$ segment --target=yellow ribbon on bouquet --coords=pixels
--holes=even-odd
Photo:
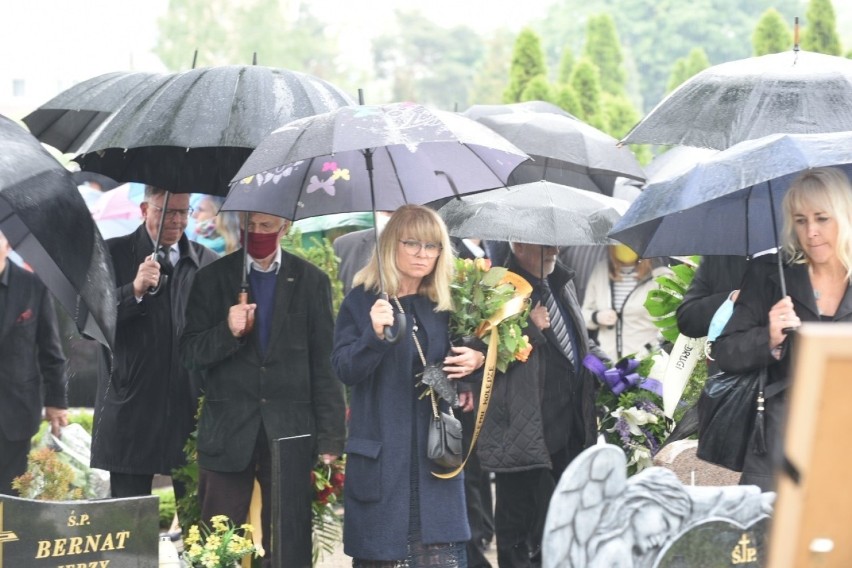
[[[515,292],[511,298],[487,320],[482,321],[475,333],[480,339],[490,332],[490,336],[484,366],[483,379],[474,431],[468,451],[461,465],[454,470],[444,474],[432,472],[434,476],[443,479],[449,479],[455,477],[462,471],[474,448],[484,422],[493,389],[493,383],[496,372],[496,367],[499,341],[498,324],[513,316],[521,313],[525,310],[532,291],[532,286],[518,274],[507,271],[498,284],[508,283],[514,286]]]

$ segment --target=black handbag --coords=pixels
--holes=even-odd
[[[756,455],[765,455],[766,451],[764,415],[764,395],[767,371],[765,367],[760,369],[743,373],[731,373],[721,372],[707,378],[697,404],[698,410],[698,440],[697,457],[703,460],[738,472],[742,471],[744,462],[750,443],[753,443],[752,450]]]
[[[439,412],[434,394],[432,393],[433,413],[427,438],[427,457],[437,465],[447,468],[458,468],[462,463],[462,423],[451,413]]]

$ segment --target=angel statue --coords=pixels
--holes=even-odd
[[[771,515],[775,493],[763,493],[755,486],[696,487],[684,486],[673,472],[661,467],[649,467],[628,479],[626,456],[621,448],[607,444],[600,444],[583,451],[564,471],[551,500],[546,521],[542,551],[542,568],[653,568],[667,547],[690,528],[707,521],[726,521],[744,527]]]

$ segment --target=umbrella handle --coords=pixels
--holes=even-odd
[[[163,292],[166,287],[168,280],[168,275],[161,273],[160,277],[156,286],[150,287],[147,291],[147,295],[154,297],[158,295]]]
[[[243,336],[249,334],[252,330],[254,326],[255,318],[253,311],[246,314],[247,317],[245,326],[242,334]],[[237,298],[238,304],[248,304],[248,292],[246,289],[242,289],[239,293]]]
[[[395,322],[394,326],[384,326],[383,334],[385,341],[391,344],[396,344],[405,334],[407,330],[407,318],[405,314],[399,312],[394,314],[394,318]],[[386,301],[388,301],[388,297],[387,293],[382,292],[381,297]]]
[[[146,293],[151,297],[155,297],[164,291],[167,285],[168,281],[168,275],[161,272],[157,285],[149,288]],[[156,253],[151,255],[150,259],[157,260]]]

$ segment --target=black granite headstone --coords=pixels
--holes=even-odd
[[[273,567],[312,568],[312,544],[311,505],[312,491],[310,479],[310,472],[314,462],[312,437],[308,435],[299,436],[274,440],[272,450],[272,505],[271,510]]]
[[[85,501],[38,501],[0,495],[0,568],[156,568],[158,564],[158,498],[153,496]]]
[[[710,520],[691,527],[659,555],[661,559],[655,566],[662,568],[718,568],[741,567],[753,568],[766,566],[768,518],[764,518],[745,528],[730,522],[721,520]]]

